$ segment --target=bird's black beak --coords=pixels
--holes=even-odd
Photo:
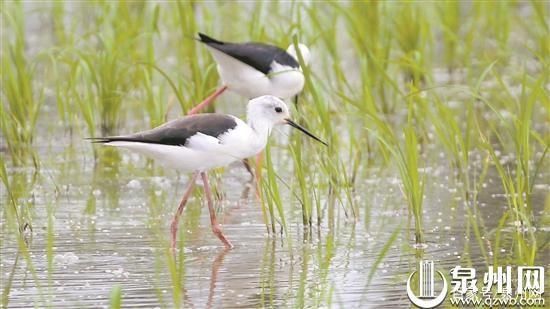
[[[287,118],[285,121],[287,124],[297,129],[306,135],[315,140],[325,145],[326,146],[328,146],[329,145],[311,133],[301,126],[291,120]]]

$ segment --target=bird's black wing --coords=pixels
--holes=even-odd
[[[267,75],[271,70],[271,65],[273,61],[294,68],[298,68],[299,66],[298,61],[284,50],[276,46],[260,43],[251,42],[245,43],[232,43],[219,41],[199,32],[199,40],[203,43],[232,57],[246,64]]]
[[[109,137],[91,138],[94,143],[106,143],[116,141],[123,141],[147,143],[181,146],[184,146],[189,138],[198,133],[216,137],[236,127],[237,122],[232,116],[220,114],[200,114],[183,117],[179,119],[173,120],[153,129],[125,136],[113,136]]]

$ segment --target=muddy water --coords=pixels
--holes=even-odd
[[[261,206],[253,194],[242,197],[250,176],[239,163],[212,177],[218,193],[218,215],[226,234],[235,244],[234,250],[226,251],[210,231],[208,213],[199,193],[190,201],[181,222],[183,249],[175,280],[169,270],[168,235],[169,222],[188,177],[165,170],[131,154],[114,151],[101,152],[102,161],[94,163],[90,146],[78,141],[75,148],[43,146],[52,154],[43,156],[41,173],[33,178],[31,169],[9,169],[10,177],[23,193],[28,190],[27,202],[31,207],[33,234],[31,257],[35,275],[22,257],[17,258],[17,244],[2,217],[1,256],[2,290],[8,294],[10,308],[39,307],[108,307],[110,291],[116,286],[121,287],[124,306],[174,307],[176,294],[182,306],[195,308],[214,307],[299,307],[338,306],[347,307],[409,306],[404,286],[419,257],[434,259],[438,268],[449,270],[456,265],[473,265],[485,270],[485,262],[472,232],[458,190],[452,187],[449,172],[436,166],[426,168],[433,180],[427,185],[424,218],[426,242],[422,249],[412,248],[414,232],[407,228],[409,220],[406,207],[399,188],[399,180],[386,171],[368,171],[358,185],[357,196],[360,213],[358,221],[346,217],[342,207],[336,209],[336,225],[331,229],[324,222],[307,233],[302,229],[297,202],[288,192],[284,193],[290,230],[288,235],[268,234],[262,218]],[[489,230],[495,227],[506,206],[504,199],[494,192],[500,192],[498,178],[488,178],[489,189],[480,198],[479,214]],[[117,164],[101,164],[121,155]],[[538,189],[540,196],[549,189],[543,186]],[[7,201],[6,190],[2,190],[2,201]],[[502,246],[500,254],[505,255],[508,246]],[[549,256],[543,250],[540,262]],[[48,236],[52,250],[48,256]],[[11,274],[11,289],[6,289]]]

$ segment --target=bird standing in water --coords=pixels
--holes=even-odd
[[[276,46],[254,42],[238,43],[222,42],[199,32],[199,41],[204,43],[216,61],[219,74],[222,81],[222,86],[202,102],[189,111],[188,115],[198,113],[217,98],[221,94],[228,89],[237,93],[249,99],[265,95],[272,95],[284,99],[295,97],[301,92],[304,86],[304,77],[298,62],[298,57],[294,45],[290,45],[286,51]],[[310,58],[309,50],[304,44],[297,44],[306,66]]]
[[[257,154],[265,148],[269,136],[274,126],[280,124],[287,124],[301,131],[310,137],[326,145],[327,144],[290,119],[288,107],[282,100],[273,96],[262,96],[257,98],[250,100],[247,106],[247,123],[232,115],[218,114],[203,114],[187,116],[166,123],[156,128],[150,130],[128,135],[91,138],[92,142],[116,147],[120,147],[132,150],[158,160],[166,166],[185,172],[193,172],[182,199],[171,223],[171,248],[175,250],[179,219],[190,196],[198,176],[202,179],[209,209],[212,231],[223,243],[228,248],[234,247],[223,233],[216,219],[212,196],[206,172],[214,168],[226,166],[235,161],[242,160]]]

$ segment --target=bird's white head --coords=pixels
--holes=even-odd
[[[285,120],[290,116],[288,107],[285,102],[278,98],[274,96],[270,95],[266,95],[251,99],[248,104],[247,110],[248,118],[249,122],[264,122],[271,127],[274,125],[279,124],[286,123]]]
[[[308,136],[325,145],[327,144],[301,126],[291,120],[288,107],[284,101],[272,95],[265,95],[253,99],[249,101],[247,109],[248,124],[260,135],[265,138],[264,141],[265,142],[273,126],[280,124],[287,124],[297,129]]]
[[[309,65],[310,59],[310,51],[306,45],[299,43],[298,44],[298,48],[302,56],[305,65]],[[287,53],[291,55],[293,57],[298,61],[299,60],[297,54],[294,44],[292,44],[287,48]]]

